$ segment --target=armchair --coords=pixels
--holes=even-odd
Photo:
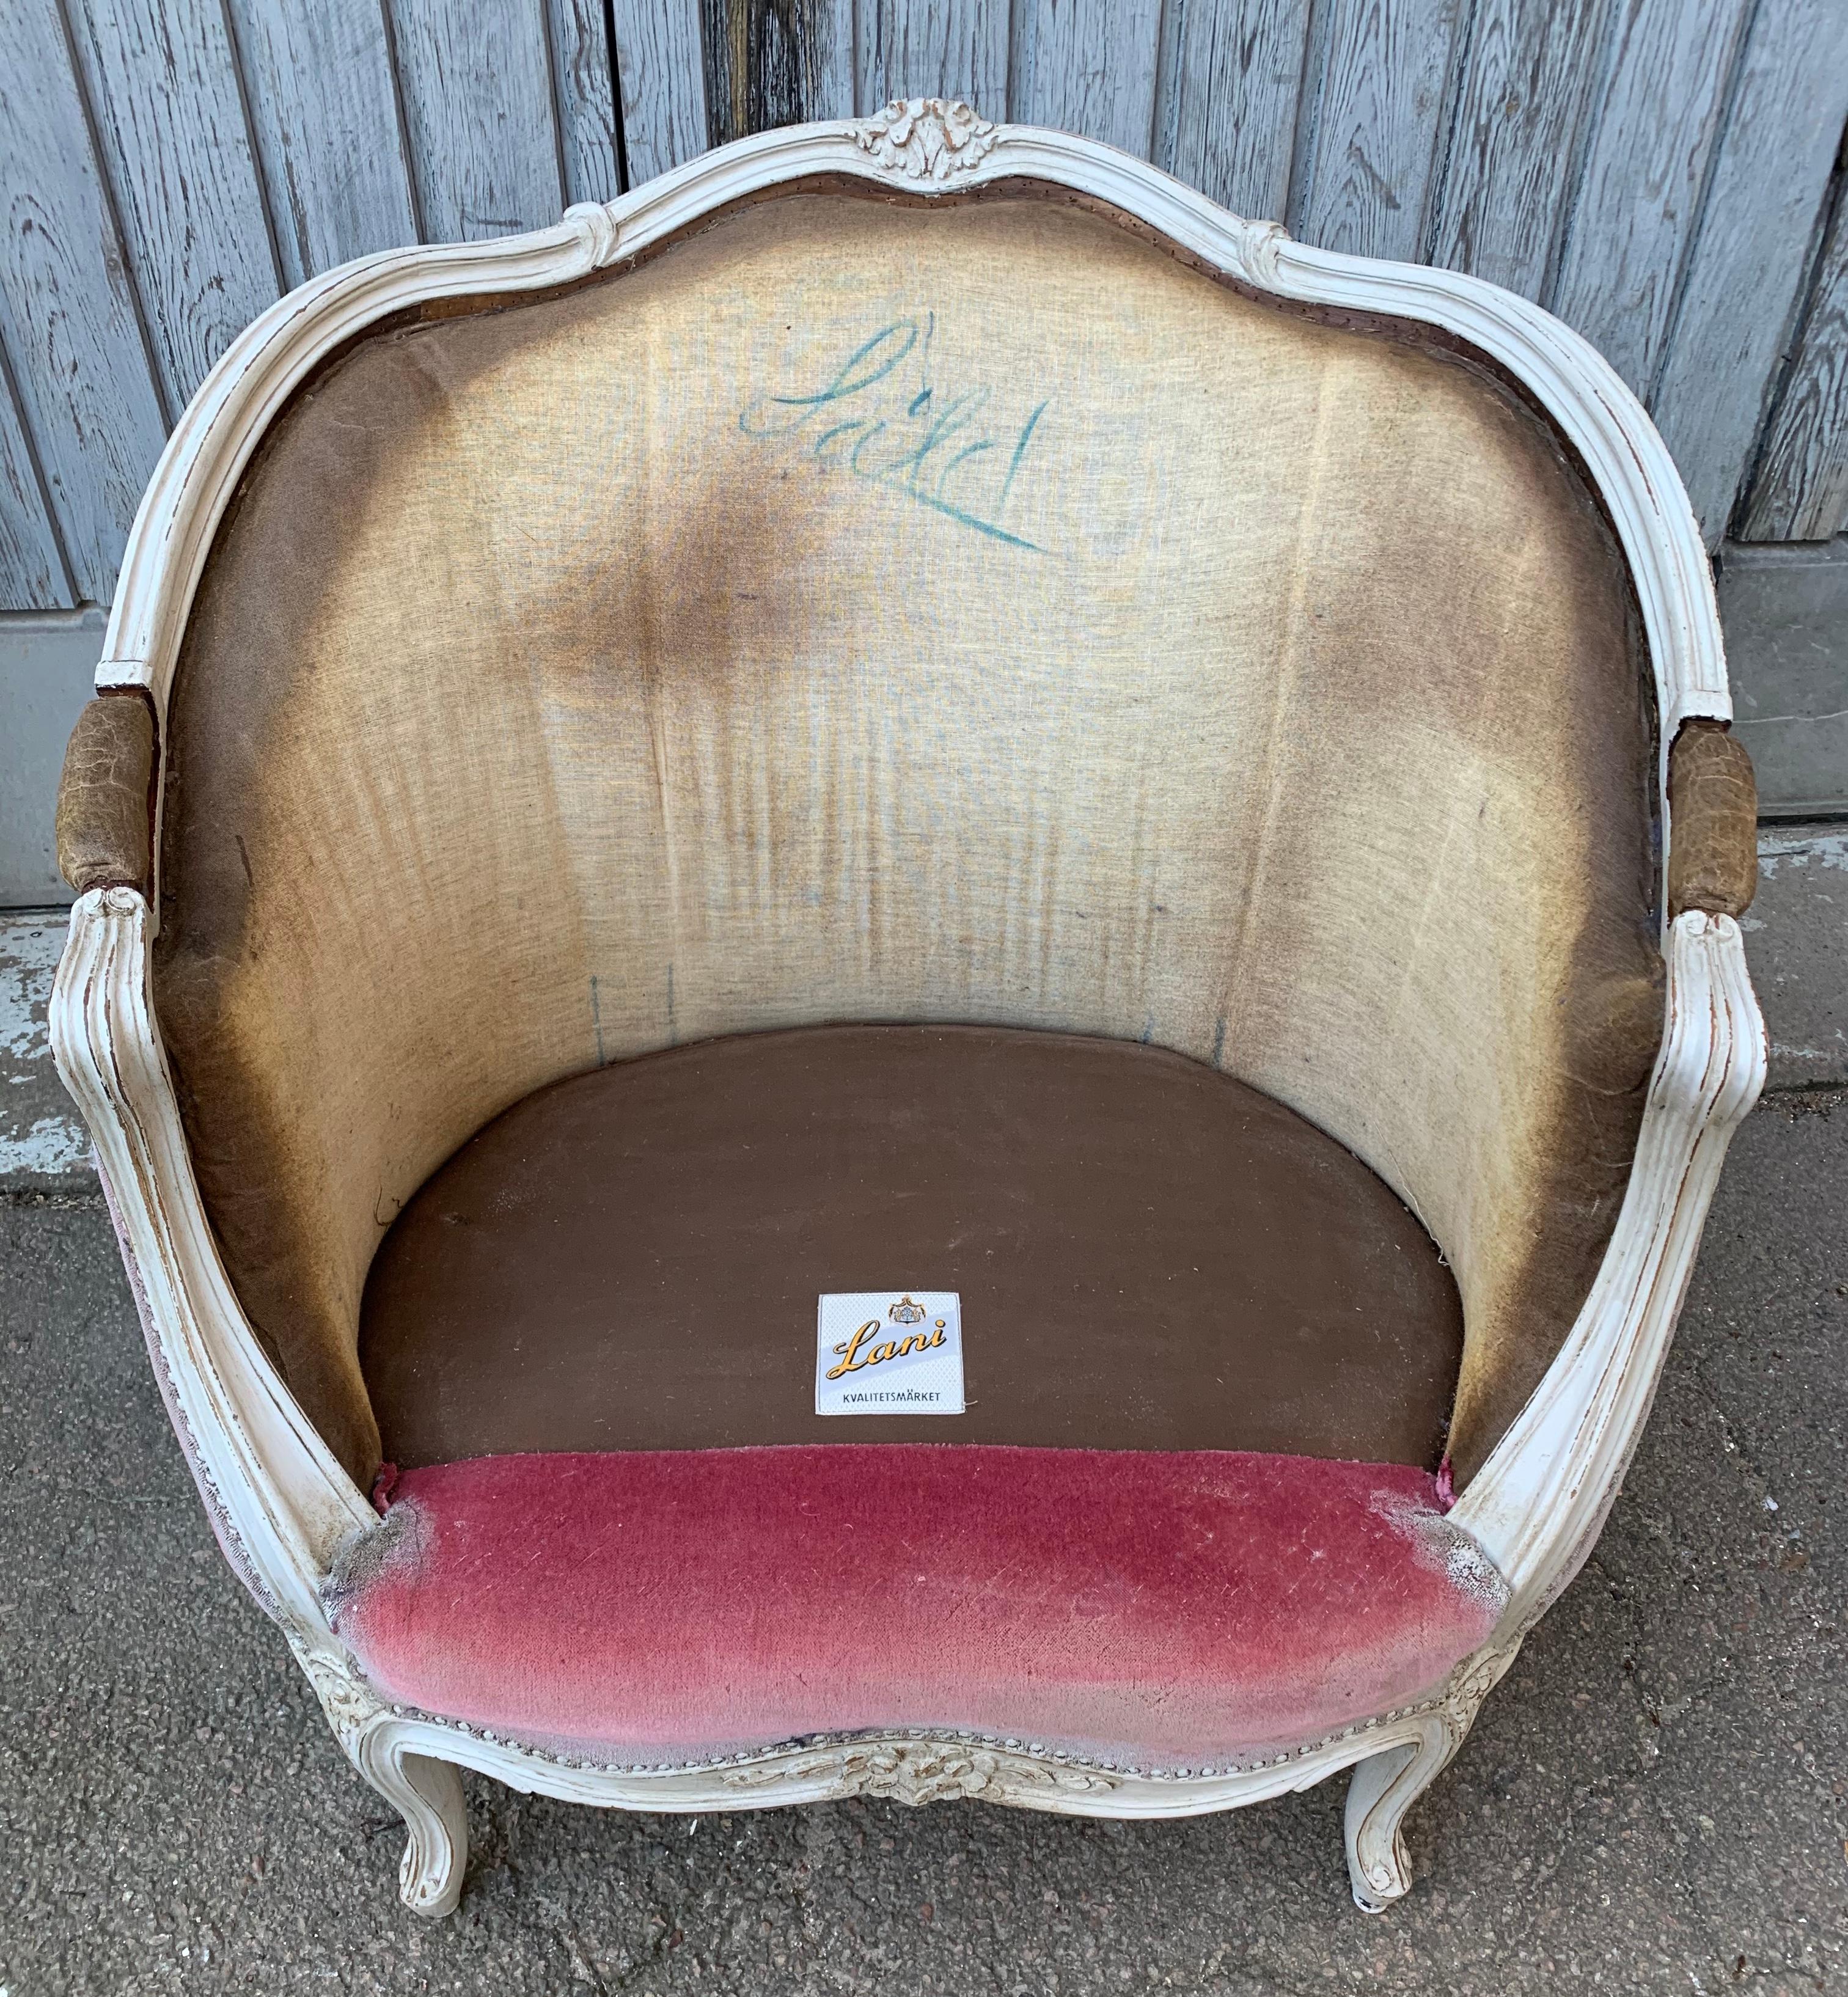
[[[1401,1823],[1598,1534],[1646,1416],[1729,1135],[1762,1085],[1764,1045],[1736,924],[1752,892],[1752,812],[1702,547],[1671,462],[1640,407],[1598,355],[1541,310],[1473,278],[1315,250],[1101,146],[930,102],[744,140],[532,236],[374,256],[308,283],[233,345],[179,424],[143,503],[59,809],[75,905],[51,1015],[56,1057],[91,1129],[160,1387],[226,1556],[291,1645],[353,1765],[406,1819],[404,1899],[430,1915],[456,1905],[467,1847],[459,1770],[595,1804],[700,1812],[871,1793],[1129,1816],[1235,1807],[1351,1771],[1346,1841],[1354,1897],[1377,1911],[1410,1884]]]

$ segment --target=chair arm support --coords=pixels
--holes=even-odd
[[[1750,905],[1758,877],[1756,850],[1757,793],[1750,755],[1720,722],[1691,719],[1681,727],[1670,749],[1668,782],[1670,820],[1667,888],[1670,920],[1689,910],[1736,917]]]
[[[333,1643],[318,1589],[336,1547],[350,1531],[375,1523],[373,1510],[299,1409],[262,1349],[225,1274],[198,1187],[150,1001],[151,916],[140,893],[119,885],[84,893],[75,903],[47,1014],[55,1063],[92,1136],[140,1313],[181,1443],[221,1543],[259,1601],[307,1650],[326,1650]]]
[[[154,723],[150,702],[136,689],[94,698],[81,713],[67,746],[54,819],[59,871],[78,896],[95,888],[130,886],[146,897],[152,890],[153,799],[157,761]]]
[[[1582,1565],[1608,1510],[1646,1417],[1691,1269],[1727,1143],[1763,1088],[1767,1054],[1764,1026],[1747,974],[1742,933],[1735,919],[1691,909],[1672,923],[1667,936],[1667,1016],[1629,1185],[1601,1268],[1572,1331],[1539,1387],[1448,1516],[1492,1559],[1513,1592],[1501,1630],[1508,1637],[1522,1634]]]

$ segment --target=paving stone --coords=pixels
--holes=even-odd
[[[1759,845],[1760,887],[1755,902],[1742,921],[1751,975],[1765,1016],[1770,1046],[1769,1088],[1839,1085],[1848,1081],[1848,825],[1825,824],[1761,828]]]
[[[54,1192],[72,1187],[95,1187],[89,1142],[52,1061],[46,1030],[46,1008],[68,924],[64,911],[0,916],[0,1188]]]

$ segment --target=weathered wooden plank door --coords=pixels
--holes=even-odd
[[[1848,109],[1848,6],[1841,0],[12,0],[0,81],[0,608],[107,599],[128,521],[167,423],[233,333],[281,289],[348,257],[403,242],[478,236],[550,222],[568,201],[609,198],[729,138],[805,118],[866,113],[892,95],[960,95],[988,115],[1061,125],[1146,156],[1242,212],[1274,216],[1325,245],[1470,269],[1543,302],[1593,337],[1652,405],[1715,539],[1748,491],[1743,532],[1831,533],[1842,525],[1842,233],[1830,174]]]
[[[1848,530],[1848,203],[1839,185],[1815,283],[1786,382],[1770,424],[1743,524],[1745,539],[1821,540]]]
[[[287,0],[228,0],[254,136],[284,280],[289,287],[350,258],[418,240],[419,231],[385,19],[378,0],[326,0],[308,8]]]
[[[1023,122],[1057,126],[1147,157],[1153,140],[1160,23],[1160,0],[1015,0],[1012,36],[1012,116]]]
[[[815,119],[851,116],[856,110],[853,0],[701,0],[709,143],[714,145],[777,126]]]
[[[1546,296],[1568,203],[1564,195],[1597,62],[1605,49],[1611,0],[1477,0],[1460,70],[1446,171],[1433,202],[1429,252],[1432,262],[1477,274],[1537,302]]]
[[[548,0],[547,9],[562,177],[567,203],[614,199],[623,191],[611,45],[602,0]]]
[[[389,0],[409,153],[425,235],[430,240],[477,240],[555,222],[567,195],[550,81],[551,57],[544,15],[536,4],[479,5],[469,0]]]
[[[229,341],[284,288],[240,99],[240,82],[220,0],[74,0],[68,12],[102,160],[140,291],[147,326],[170,419],[188,401]]]
[[[68,42],[55,0],[28,0],[9,10],[10,48],[0,70],[0,186],[5,191],[5,236],[0,239],[0,326],[26,429],[43,476],[74,590],[81,599],[107,602],[133,512],[161,447],[166,420],[112,202],[92,143]],[[16,608],[49,608],[28,595]]]
[[[10,378],[0,379],[0,600],[52,608],[70,607],[74,598]]]
[[[1010,10],[984,0],[894,0],[894,4],[871,5],[862,0],[858,8],[858,109],[868,113],[895,98],[933,95],[960,99],[992,119],[1008,116]]]
[[[695,156],[709,145],[709,125],[699,0],[613,0],[612,18],[622,116],[622,139],[627,182],[639,185]]]
[[[1729,80],[1753,0],[1707,0],[1695,33],[1685,0],[1620,0],[1613,52],[1592,107],[1590,140],[1550,307],[1592,340],[1636,391],[1647,395],[1667,343],[1677,278],[1684,266],[1701,207],[1701,189],[1719,139]]]
[[[1294,151],[1309,48],[1310,0],[1170,0],[1161,69],[1164,86],[1157,115],[1156,162],[1238,214],[1281,221],[1288,212]]]
[[[1465,0],[1332,0],[1322,17],[1322,44],[1315,54],[1315,95],[1308,111],[1311,136],[1300,193],[1292,204],[1291,226],[1313,243],[1351,254],[1414,260],[1419,257],[1439,164],[1439,137],[1447,105],[1447,85]]]
[[[1848,119],[1848,6],[1841,0],[1785,0],[1758,9],[1739,69],[1668,345],[1649,401],[1702,519],[1724,526],[1756,435],[1777,388],[1778,360],[1799,305],[1808,248],[1815,235],[1833,157]],[[1826,420],[1821,401],[1804,401],[1805,416],[1790,412],[1798,426]],[[1840,510],[1819,535],[1833,534],[1843,526]],[[1800,473],[1792,493],[1805,488]]]

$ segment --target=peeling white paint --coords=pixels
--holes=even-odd
[[[64,922],[36,916],[0,918],[0,1051],[14,1062],[50,1058],[45,1034],[46,1010],[56,966],[67,933]]]
[[[87,1178],[91,1170],[89,1139],[67,1099],[52,1060],[47,1030],[47,1010],[58,960],[67,936],[67,923],[61,916],[34,914],[0,917],[0,1181],[15,1176],[33,1178]]]
[[[1750,971],[1764,1006],[1769,1032],[1770,1087],[1775,1088],[1848,1082],[1848,827],[1839,824],[1789,824],[1760,828],[1758,848],[1761,892],[1745,926]]]
[[[14,1172],[38,1176],[60,1175],[88,1170],[90,1147],[88,1135],[76,1123],[55,1116],[40,1117],[23,1133],[0,1133],[0,1177]]]
[[[1848,872],[1848,832],[1810,834],[1798,838],[1761,833],[1758,844],[1759,872],[1766,879],[1775,879],[1781,868],[1806,871],[1813,861],[1819,868]]]

